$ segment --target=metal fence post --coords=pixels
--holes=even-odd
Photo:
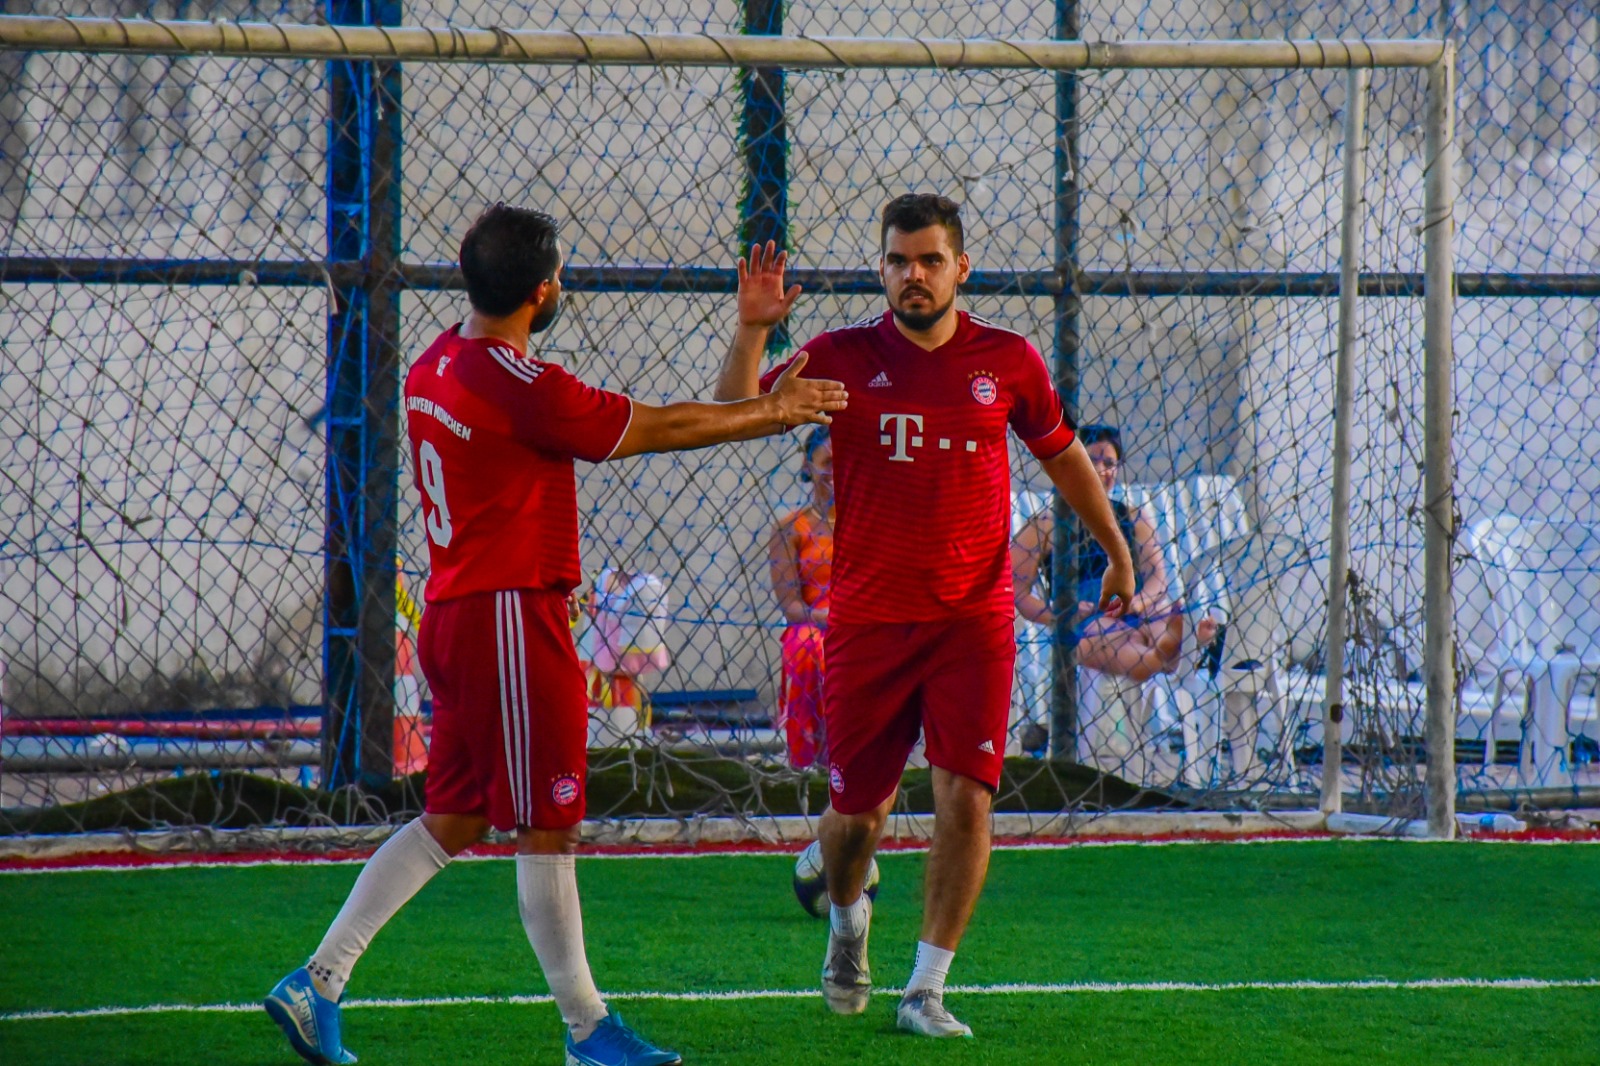
[[[328,339],[327,503],[324,664],[326,696],[322,767],[324,787],[379,786],[392,779],[395,647],[395,594],[399,453],[400,69],[395,60],[329,62],[328,240],[330,261],[360,263],[358,278],[336,285]],[[329,0],[329,22],[336,25],[399,25],[399,0]]]
[[[1078,421],[1081,299],[1078,278],[1079,200],[1079,154],[1078,77],[1074,72],[1056,74],[1057,121],[1054,160],[1056,213],[1054,267],[1059,289],[1054,296],[1054,375],[1068,418]],[[1078,518],[1058,492],[1053,499],[1054,532],[1052,541],[1050,574],[1053,612],[1050,750],[1055,758],[1076,761],[1080,727],[1075,645],[1072,641],[1078,596]],[[1056,39],[1077,39],[1080,35],[1078,0],[1056,0]]]
[[[1427,692],[1425,737],[1427,764],[1426,785],[1427,818],[1430,837],[1446,839],[1454,837],[1456,778],[1454,752],[1455,714],[1454,629],[1451,557],[1455,534],[1454,472],[1452,450],[1453,384],[1453,237],[1456,47],[1447,41],[1443,57],[1428,69],[1425,129],[1424,272],[1425,277],[1424,432],[1424,477],[1425,661]]]
[[[785,75],[781,67],[742,68],[740,75],[743,99],[740,133],[745,165],[745,185],[741,205],[741,251],[756,243],[775,242],[780,249],[787,247],[787,134],[785,114]],[[744,0],[745,34],[769,36],[783,34],[783,0]],[[768,351],[780,351],[789,345],[787,320],[770,331]]]
[[[1329,547],[1328,609],[1326,636],[1322,780],[1320,808],[1326,815],[1339,813],[1342,806],[1341,775],[1348,566],[1350,553],[1351,441],[1359,303],[1358,276],[1363,256],[1367,93],[1371,71],[1357,67],[1347,72],[1341,237],[1341,266],[1335,394],[1335,414]]]

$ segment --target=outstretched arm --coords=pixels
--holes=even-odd
[[[770,435],[804,423],[830,424],[830,413],[845,409],[848,396],[841,382],[799,377],[808,357],[802,351],[776,381],[770,393],[730,403],[679,402],[660,407],[634,402],[631,422],[609,458],[617,459],[649,452],[679,451]]]
[[[759,394],[760,364],[771,329],[789,313],[801,291],[799,284],[784,289],[784,273],[788,253],[777,251],[775,242],[770,241],[764,246],[752,245],[748,259],[738,259],[738,323],[713,394],[714,399],[722,402],[748,399]]]
[[[1102,581],[1102,590],[1098,608],[1103,613],[1115,616],[1127,609],[1134,596],[1136,581],[1130,549],[1121,533],[1108,497],[1081,442],[1075,440],[1066,449],[1041,464],[1055,486],[1105,552],[1110,562]]]

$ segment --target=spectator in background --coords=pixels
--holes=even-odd
[[[585,603],[592,620],[592,663],[595,674],[590,683],[591,702],[607,711],[630,707],[638,716],[633,728],[649,727],[648,705],[637,678],[649,672],[664,671],[673,662],[665,641],[664,627],[670,616],[670,599],[663,580],[653,573],[608,567],[600,572]],[[613,729],[626,733],[633,732],[628,722],[613,720]]]
[[[1184,632],[1183,610],[1170,596],[1161,547],[1151,521],[1135,508],[1113,498],[1112,508],[1135,561],[1137,582],[1135,595],[1122,617],[1107,617],[1096,613],[1096,603],[1108,559],[1100,545],[1080,526],[1077,547],[1079,586],[1076,597],[1077,658],[1080,666],[1141,682],[1158,673],[1172,671],[1180,661]],[[1039,596],[1040,585],[1048,586],[1054,530],[1054,514],[1047,507],[1034,516],[1013,539],[1012,563],[1017,610],[1028,620],[1047,626],[1055,625],[1049,594]],[[1079,435],[1108,494],[1115,486],[1124,455],[1119,429],[1106,424],[1081,427]],[[1196,622],[1196,640],[1202,648],[1214,640],[1219,626],[1209,616]]]
[[[416,636],[420,630],[422,607],[410,594],[404,582],[404,561],[396,557],[396,636],[394,734],[394,759],[396,774],[410,774],[427,768],[427,731],[422,720],[422,696],[417,657]]]
[[[787,624],[782,639],[782,671],[779,696],[779,721],[785,732],[790,764],[799,769],[825,762],[826,750],[822,714],[823,631],[827,624],[833,553],[834,488],[831,440],[827,426],[816,426],[806,437],[801,479],[811,486],[812,502],[779,520],[770,536],[768,550],[773,591]]]

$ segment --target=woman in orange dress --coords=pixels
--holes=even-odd
[[[827,427],[818,426],[807,436],[801,478],[812,486],[812,502],[780,519],[770,535],[768,550],[773,590],[787,624],[782,637],[782,673],[779,696],[779,721],[784,730],[791,767],[806,768],[826,761],[826,746],[822,720],[823,631],[827,624],[833,548],[834,491],[831,443]]]

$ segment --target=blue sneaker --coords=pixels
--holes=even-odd
[[[343,1066],[357,1062],[357,1057],[342,1047],[340,1032],[340,1011],[338,1003],[325,997],[318,992],[307,969],[302,967],[283,978],[263,1001],[266,1011],[285,1034],[294,1050],[312,1066]]]
[[[676,1066],[683,1061],[676,1052],[656,1047],[646,1041],[625,1024],[617,1012],[611,1011],[597,1026],[588,1038],[576,1043],[569,1032],[566,1039],[566,1066]]]

